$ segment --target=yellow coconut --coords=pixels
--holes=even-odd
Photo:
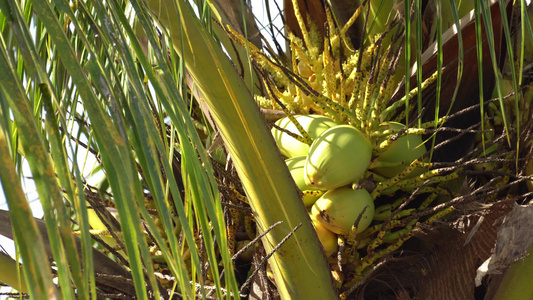
[[[330,256],[337,252],[338,248],[337,235],[328,229],[324,226],[317,220],[311,217],[315,230],[324,250],[326,256]]]
[[[333,232],[338,234],[345,235],[349,234],[353,225],[357,226],[357,233],[361,232],[369,226],[374,216],[375,209],[372,197],[365,189],[354,190],[347,186],[326,192],[323,196],[316,201],[311,210],[312,217],[318,221],[328,229]],[[360,215],[359,223],[355,224]]]

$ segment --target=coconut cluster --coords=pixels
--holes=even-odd
[[[375,213],[374,200],[369,192],[363,188],[352,188],[371,173],[388,178],[394,177],[413,161],[421,157],[426,151],[420,136],[412,134],[402,136],[389,143],[386,133],[399,131],[404,125],[397,123],[384,123],[379,129],[378,138],[370,138],[360,130],[351,125],[337,125],[333,120],[321,115],[298,115],[279,119],[272,129],[273,136],[282,154],[287,157],[286,162],[293,179],[303,194],[303,201],[309,212],[319,238],[327,255],[331,255],[337,251],[337,235],[348,236],[350,232],[361,233],[371,225]]]

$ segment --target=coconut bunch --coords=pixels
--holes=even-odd
[[[401,29],[395,29],[395,21],[382,33],[369,40],[368,46],[356,51],[345,36],[346,31],[364,10],[360,7],[344,27],[337,27],[327,7],[328,34],[323,38],[312,22],[303,20],[295,6],[295,13],[301,24],[302,39],[289,33],[290,62],[286,65],[278,58],[270,56],[248,43],[251,56],[263,75],[267,95],[255,97],[261,108],[283,111],[287,116],[276,121],[272,128],[272,134],[297,186],[302,192],[302,198],[327,256],[329,256],[334,275],[341,290],[347,289],[369,272],[380,258],[397,249],[411,236],[417,221],[429,222],[448,213],[449,209],[430,211],[426,210],[442,191],[435,184],[456,178],[458,173],[430,170],[431,164],[425,162],[426,150],[422,137],[427,128],[441,125],[444,120],[435,120],[428,124],[418,123],[416,127],[404,126],[413,107],[405,104],[419,92],[415,89],[401,100],[390,103],[391,96],[398,85],[394,78],[394,70],[401,55]],[[414,192],[427,194],[425,200],[408,206]],[[423,89],[437,78],[435,73],[422,84]],[[233,32],[235,40],[245,45],[244,39]],[[383,40],[390,36],[388,43]],[[425,218],[415,217],[415,213]]]
[[[348,291],[367,274],[372,271],[380,259],[396,250],[411,237],[419,224],[431,224],[434,220],[442,218],[454,210],[450,200],[456,196],[450,187],[463,170],[460,166],[439,168],[429,162],[430,148],[421,135],[433,133],[446,122],[445,118],[426,123],[408,118],[416,114],[412,99],[422,92],[416,88],[397,101],[389,100],[399,84],[395,71],[403,61],[401,45],[404,39],[400,22],[390,21],[390,14],[386,13],[387,21],[381,20],[383,13],[370,11],[369,18],[375,18],[380,33],[367,37],[364,47],[355,50],[345,33],[363,11],[363,7],[357,9],[351,19],[342,28],[336,25],[330,12],[326,7],[327,27],[325,36],[321,35],[317,27],[300,15],[297,1],[293,1],[295,14],[300,26],[302,39],[288,32],[289,59],[285,60],[262,51],[247,43],[251,57],[262,74],[266,95],[255,97],[261,108],[282,111],[287,115],[272,124],[272,134],[292,176],[294,182],[302,192],[302,200],[308,211],[324,250],[330,261],[333,274],[341,291]],[[421,84],[422,91],[437,79],[436,71]],[[232,32],[235,40],[245,45],[245,39]]]
[[[364,232],[373,221],[375,213],[374,197],[362,182],[378,177],[385,182],[391,178],[412,177],[424,172],[423,168],[413,169],[408,167],[423,156],[426,152],[421,136],[416,134],[403,135],[391,141],[384,137],[405,128],[402,124],[393,122],[384,122],[373,136],[368,136],[352,125],[338,124],[331,119],[321,115],[296,115],[278,120],[272,130],[273,136],[282,154],[287,158],[286,163],[297,186],[302,192],[304,205],[309,208],[310,214],[327,256],[337,253],[338,247],[337,240],[339,235],[343,237]],[[309,144],[298,136],[299,127],[313,143]],[[298,123],[292,123],[292,118]],[[384,149],[379,147],[384,143]]]

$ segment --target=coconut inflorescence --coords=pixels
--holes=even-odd
[[[466,174],[464,165],[431,163],[432,154],[427,151],[437,145],[431,138],[424,140],[421,135],[428,136],[444,128],[449,116],[427,121],[420,108],[420,101],[434,94],[432,90],[439,84],[439,69],[432,73],[423,72],[423,81],[409,87],[413,89],[405,92],[400,80],[405,74],[403,47],[398,47],[407,41],[395,33],[394,24],[390,22],[395,12],[402,13],[398,5],[372,3],[355,11],[350,21],[356,20],[358,15],[366,11],[366,37],[355,48],[346,37],[350,24],[338,28],[330,11],[326,11],[329,34],[323,37],[313,26],[300,22],[301,37],[291,34],[287,36],[290,55],[286,65],[281,68],[278,60],[271,60],[268,55],[253,55],[265,73],[265,85],[269,94],[256,95],[256,101],[264,109],[282,111],[287,117],[277,121],[272,129],[272,134],[296,184],[302,192],[302,198],[333,270],[341,271],[343,278],[339,279],[341,291],[352,291],[357,282],[373,271],[380,259],[397,250],[412,237],[421,224],[428,225],[454,211],[455,204],[437,205],[460,194],[448,187]],[[524,174],[532,174],[533,163],[529,163]],[[459,7],[471,11],[471,3]],[[428,31],[434,34],[435,26]],[[530,189],[532,185],[532,180],[527,182]],[[443,15],[443,21],[451,20]],[[494,124],[500,115],[495,115]]]

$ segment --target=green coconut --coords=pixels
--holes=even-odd
[[[304,194],[302,198],[304,203],[306,207],[312,206],[317,199],[324,193],[318,189],[309,187],[305,182],[304,177],[304,171],[306,156],[301,156],[288,159],[285,161],[292,176],[295,182],[298,187]]]
[[[347,185],[356,181],[363,175],[370,163],[372,154],[372,145],[365,135],[360,131],[352,126],[346,125],[338,125],[325,131],[317,138],[314,141],[310,147],[305,166],[305,183],[310,187],[328,190]]]
[[[348,186],[328,191],[320,198],[316,201],[311,210],[312,217],[318,221],[328,229],[334,233],[342,235],[348,235],[353,225],[357,225],[357,234],[368,228],[374,216],[375,209],[372,197],[365,189],[354,190]],[[355,224],[356,220],[362,214],[358,224]]]
[[[299,141],[290,135],[273,127],[271,131],[275,141],[283,156],[290,158],[300,156],[306,156],[309,151],[309,145]],[[337,125],[334,121],[327,117],[320,115],[296,115],[295,118],[302,127],[308,134],[310,138],[314,140],[316,138],[322,133],[328,129]],[[301,135],[296,126],[289,118],[286,117],[278,120],[275,124],[281,128],[285,129],[301,137]]]
[[[422,157],[427,152],[420,135],[414,134],[407,134],[392,142],[386,150],[378,155],[372,163],[370,167],[374,172],[387,178],[391,178],[397,175],[401,172],[415,160]],[[396,122],[389,122],[381,124],[379,128],[381,132],[388,130],[398,131],[406,126]],[[422,168],[417,168],[409,175],[412,176],[418,175],[426,171]],[[384,142],[388,137],[378,140],[378,144]]]

